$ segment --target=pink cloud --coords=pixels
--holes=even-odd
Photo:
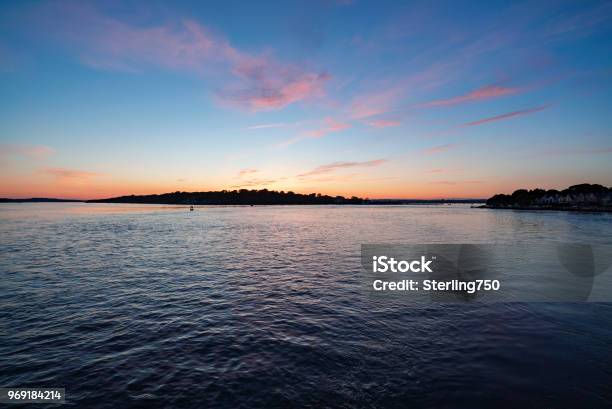
[[[189,71],[199,76],[203,74],[215,76],[215,82],[224,84],[217,93],[217,97],[228,105],[253,111],[279,109],[293,103],[324,95],[324,87],[330,75],[310,70],[301,65],[281,62],[269,54],[254,54],[237,49],[226,39],[194,21],[188,20],[171,20],[164,24],[151,26],[135,25],[104,15],[89,4],[59,2],[41,6],[43,21],[56,38],[79,54],[81,62],[93,68],[100,69],[139,72],[152,67],[160,67],[165,69]]]
[[[90,4],[82,3],[59,3],[43,6],[47,24],[52,26],[50,31],[60,41],[79,54],[82,63],[97,69],[115,70],[137,72],[151,65],[172,69],[200,71],[211,64],[233,58],[234,51],[227,42],[196,22],[188,20],[178,20],[155,26],[136,26],[107,16],[101,13]],[[61,17],[61,26],[57,27],[57,17]]]
[[[323,174],[327,174],[335,171],[340,169],[360,167],[372,167],[379,166],[387,162],[387,159],[378,159],[374,160],[360,162],[335,162],[324,165],[319,166],[311,171],[303,173],[297,176],[300,178],[316,176]]]
[[[459,181],[455,181],[441,180],[443,181],[438,181],[428,182],[431,184],[447,185],[468,184],[481,184],[485,182],[478,180]]]
[[[348,110],[351,119],[362,119],[374,117],[385,113],[394,112],[394,115],[415,108],[415,106],[405,105],[406,99],[417,91],[427,91],[441,86],[453,80],[460,71],[460,67],[466,66],[466,60],[472,60],[473,51],[453,48],[453,53],[446,59],[431,61],[428,51],[423,53],[425,64],[417,69],[392,81],[376,81],[368,86],[375,91],[361,94],[354,98]],[[480,99],[491,98],[504,92],[510,92],[509,88],[489,86],[471,92],[462,98]],[[441,100],[441,104],[459,103],[451,100],[447,101]]]
[[[278,180],[268,179],[270,180],[258,179],[250,179],[248,180],[242,181],[241,183],[230,187],[234,189],[240,188],[255,187],[263,187],[268,186],[274,184],[278,182]]]
[[[454,149],[460,145],[456,144],[443,144],[445,145],[440,145],[429,148],[424,150],[424,153],[429,155],[430,154],[435,154],[447,151],[453,149]]]
[[[309,131],[304,132],[303,135],[308,138],[319,138],[324,136],[332,132],[338,132],[342,131],[351,127],[351,125],[347,123],[343,123],[335,120],[332,118],[327,118],[324,120],[324,124],[321,128]]]
[[[305,139],[316,138],[321,138],[330,133],[334,132],[338,132],[342,131],[351,127],[351,125],[347,123],[341,122],[329,117],[323,120],[322,126],[316,129],[306,131],[295,137],[285,141],[279,144],[280,147],[287,146],[296,143]]]
[[[459,96],[447,99],[434,100],[418,106],[423,108],[427,107],[446,106],[450,106],[468,102],[488,99],[497,98],[518,93],[521,89],[517,88],[513,88],[498,86],[489,85],[472,91],[464,95]]]
[[[544,34],[549,37],[555,37],[567,35],[580,36],[584,36],[590,34],[601,26],[606,27],[610,20],[610,16],[612,12],[612,5],[608,2],[603,2],[586,8],[582,10],[567,14],[555,20],[553,24],[550,24]]]
[[[430,184],[445,185],[456,185],[457,183],[458,182],[450,181],[432,181],[434,182],[429,182]]]
[[[538,112],[543,110],[549,107],[549,105],[544,105],[537,107],[531,108],[515,111],[508,113],[482,119],[476,121],[470,122],[463,124],[463,126],[475,126],[507,119],[515,117],[529,114]]]
[[[390,108],[386,105],[376,104],[371,104],[360,102],[355,102],[351,108],[351,117],[354,119],[359,119],[366,118],[378,115],[386,112]]]
[[[374,127],[378,128],[382,128],[398,126],[402,124],[399,120],[385,119],[380,119],[376,120],[366,121],[367,124]]]
[[[361,95],[354,99],[349,108],[349,115],[351,119],[364,119],[376,116],[390,111],[395,103],[402,97],[405,91],[402,86],[397,86],[381,92],[374,92]]]
[[[33,159],[43,159],[53,154],[54,154],[55,150],[47,146],[41,145],[34,145],[12,144],[4,144],[0,146],[0,155],[5,156],[18,156],[27,157]]]
[[[254,130],[262,129],[279,128],[283,128],[288,126],[287,124],[283,123],[272,123],[268,124],[263,124],[250,126],[245,129]]]
[[[253,111],[277,109],[298,101],[306,100],[315,97],[320,97],[324,95],[324,86],[331,76],[324,73],[318,74],[305,72],[295,67],[284,67],[275,65],[275,63],[262,60],[260,69],[244,71],[234,71],[241,79],[244,85],[219,92],[218,96],[227,101],[229,104],[247,108]]]
[[[255,173],[259,172],[258,171],[257,169],[243,169],[239,171],[239,177],[241,177]]]
[[[406,99],[417,89],[421,90],[434,88],[446,82],[449,77],[449,71],[453,70],[445,64],[435,63],[428,67],[392,81],[388,80],[382,81],[378,80],[368,85],[371,91],[362,93],[358,95],[353,99],[348,108],[348,116],[354,120],[359,120],[370,119],[386,113],[392,112],[395,117],[401,113],[409,110],[406,105],[402,106]]]
[[[57,177],[59,179],[86,179],[100,175],[97,173],[78,170],[73,169],[61,168],[57,168],[48,168],[41,170],[41,174],[42,173]]]

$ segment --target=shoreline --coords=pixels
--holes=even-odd
[[[325,206],[334,205],[345,206],[349,205],[358,206],[368,205],[379,206],[425,205],[478,204],[486,203],[484,199],[470,199],[466,200],[462,199],[452,199],[446,200],[442,199],[422,200],[423,199],[389,200],[385,199],[366,201],[362,203],[287,203],[280,202],[274,203],[214,203],[194,202],[178,203],[166,202],[112,201],[90,200],[54,199],[7,199],[1,198],[0,203],[75,203],[98,204],[156,205],[196,206],[279,206],[283,205],[296,206]]]
[[[515,207],[509,206],[491,206],[486,204],[479,206],[473,206],[470,208],[481,209],[508,210],[533,211],[564,211],[569,212],[602,213],[612,213],[612,208],[608,207],[576,207],[566,206],[556,207],[550,206],[546,207],[538,206],[519,206]]]

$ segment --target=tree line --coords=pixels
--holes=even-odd
[[[571,186],[561,191],[553,189],[546,190],[538,188],[530,190],[524,189],[515,190],[511,195],[501,194],[494,195],[486,201],[486,205],[490,207],[544,207],[567,206],[593,206],[612,207],[612,189],[598,184],[584,184]]]
[[[88,200],[92,203],[125,203],[203,205],[264,205],[285,204],[289,205],[330,204],[364,204],[364,199],[357,197],[346,198],[342,196],[331,196],[318,193],[306,194],[295,193],[291,191],[275,191],[266,189],[256,190],[241,189],[239,190],[229,190],[198,192],[178,192],[160,194],[123,196],[105,199]]]

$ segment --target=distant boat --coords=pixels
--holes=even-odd
[[[192,204],[190,207],[190,211],[194,211],[194,208]]]

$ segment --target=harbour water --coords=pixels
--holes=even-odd
[[[413,305],[367,296],[360,281],[360,245],[364,243],[482,243],[502,245],[577,242],[612,245],[612,214],[471,209],[465,205],[439,206],[304,206],[198,207],[193,211],[179,205],[47,204],[0,204],[0,387],[66,387],[66,405],[87,408],[339,407],[458,408],[595,408],[612,406],[612,303],[421,303]],[[539,274],[535,271],[513,271],[509,261],[508,274]]]

